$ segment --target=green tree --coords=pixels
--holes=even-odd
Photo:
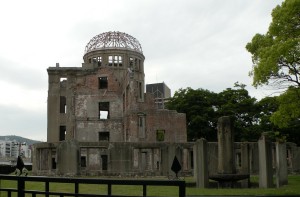
[[[266,85],[271,84],[279,89],[283,88],[285,90],[283,94],[278,97],[279,108],[271,117],[271,121],[280,128],[289,128],[298,123],[300,115],[299,108],[300,110],[300,104],[298,96],[300,85],[300,4],[300,0],[285,0],[280,6],[278,5],[272,12],[272,21],[266,34],[256,34],[253,38],[251,42],[246,45],[246,49],[252,54],[253,68],[250,74],[253,78],[253,84],[256,88],[261,85]]]
[[[259,138],[252,134],[257,132],[254,129],[254,123],[257,122],[256,119],[257,109],[255,105],[256,99],[251,97],[243,84],[235,83],[234,89],[228,88],[218,94],[217,115],[218,117],[225,116],[229,116],[233,117],[234,122],[235,134],[235,141],[255,141]]]
[[[201,89],[197,89],[195,90],[191,88],[184,89],[180,89],[174,93],[174,95],[167,104],[167,108],[175,110],[182,113],[186,113],[187,125],[187,129],[188,141],[193,141],[200,138],[205,138],[210,141],[216,141],[216,119],[217,119],[214,108],[214,104],[216,99],[216,94],[207,90]]]
[[[238,141],[242,140],[246,141],[257,141],[260,135],[255,134],[259,131],[254,130],[256,125],[255,124],[258,112],[255,105],[256,99],[251,97],[243,84],[236,83],[234,89],[228,88],[220,93],[214,93],[207,90],[201,89],[194,90],[190,88],[178,90],[167,104],[167,108],[175,110],[179,112],[186,113],[187,123],[188,140],[193,141],[200,138],[205,138],[209,141],[217,141],[217,121],[220,116],[230,116],[234,118],[235,134],[235,140]]]
[[[270,120],[271,115],[275,112],[276,112],[279,106],[279,103],[277,98],[276,96],[274,97],[266,97],[257,102],[256,105],[258,109],[259,113],[257,114],[259,129],[262,132],[267,132],[274,131],[278,130],[278,127],[273,124]]]
[[[254,66],[250,74],[253,78],[253,84],[255,87],[266,84],[272,84],[279,88],[285,88],[288,86],[293,86],[300,87],[300,69],[299,71],[300,60],[300,0],[286,0],[281,6],[277,6],[272,12],[272,21],[266,34],[256,34],[253,38],[251,42],[246,45],[246,49],[251,53]]]
[[[298,88],[290,87],[287,91],[278,97],[279,107],[277,111],[271,116],[271,121],[273,122],[281,128],[286,128],[292,125],[296,125],[300,124],[300,88]]]

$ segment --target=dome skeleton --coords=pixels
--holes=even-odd
[[[102,33],[92,38],[87,45],[86,45],[84,54],[91,52],[91,51],[105,49],[110,48],[123,48],[136,51],[143,54],[142,49],[142,48],[138,40],[128,34],[120,32],[110,32],[112,31],[108,32]]]

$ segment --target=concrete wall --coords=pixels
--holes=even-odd
[[[132,176],[136,175],[141,176],[166,176],[173,175],[171,167],[175,154],[182,166],[179,176],[188,175],[192,175],[194,167],[193,164],[193,148],[196,143],[178,143],[158,142],[154,143],[144,142],[78,142],[79,156],[77,161],[79,166],[78,174],[85,175],[113,175]],[[37,175],[55,175],[58,171],[58,165],[53,165],[57,160],[57,151],[60,143],[40,143],[33,146],[33,173]],[[208,173],[213,174],[217,172],[218,159],[217,156],[217,143],[213,142],[207,142]],[[292,159],[289,165],[289,173],[299,173],[299,147],[294,146],[296,144],[288,143],[287,152],[290,152]],[[249,155],[249,165],[250,174],[258,174],[258,161],[253,156]],[[258,155],[257,143],[248,143],[249,153],[253,155]],[[242,164],[238,164],[238,158],[236,161],[237,173],[242,173]],[[240,153],[241,143],[235,143],[235,153]],[[62,160],[63,165],[68,165],[68,160]]]

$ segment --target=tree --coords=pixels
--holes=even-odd
[[[258,121],[255,120],[257,112],[257,109],[255,105],[256,99],[251,97],[246,89],[244,84],[239,84],[238,82],[234,84],[234,89],[228,88],[218,94],[217,115],[218,117],[225,116],[229,116],[233,117],[234,122],[235,134],[235,141],[254,141],[258,140],[257,135],[254,135],[256,132],[254,123]]]
[[[190,88],[178,90],[166,105],[168,109],[176,110],[179,112],[186,113],[187,123],[188,141],[193,141],[200,138],[205,138],[209,141],[217,141],[217,121],[220,116],[230,116],[234,118],[235,134],[235,140],[238,141],[242,140],[246,141],[257,141],[260,135],[253,135],[257,132],[254,125],[257,112],[255,104],[256,99],[249,96],[248,92],[243,84],[236,83],[234,89],[228,88],[220,93],[214,93],[207,90],[201,89],[194,90]]]
[[[300,108],[300,104],[298,95],[300,86],[300,7],[300,0],[285,0],[280,6],[278,5],[272,12],[272,21],[269,27],[268,31],[265,35],[257,34],[253,37],[252,41],[246,45],[246,49],[252,54],[253,68],[250,74],[253,78],[253,85],[256,86],[272,84],[277,88],[284,88],[284,93],[278,97],[279,106],[278,110],[272,115],[270,120],[277,126],[281,128],[286,128],[290,127],[299,121],[300,114],[299,110]]]
[[[300,14],[300,0],[286,0],[281,6],[277,6],[272,12],[272,22],[269,27],[268,31],[265,35],[257,34],[253,37],[251,42],[246,45],[246,49],[252,54],[253,68],[249,75],[253,77],[253,84],[255,87],[266,84],[272,84],[279,88],[286,88],[290,86],[300,87]]]
[[[214,108],[215,99],[217,98],[216,94],[207,90],[202,89],[198,89],[194,90],[190,88],[180,89],[174,93],[174,95],[166,105],[168,109],[176,110],[182,113],[186,113],[187,125],[187,129],[188,141],[193,141],[200,138],[205,138],[210,141],[216,141],[216,121],[217,119]]]
[[[269,132],[278,130],[278,127],[273,124],[270,119],[270,118],[274,112],[275,112],[278,110],[279,104],[277,97],[276,96],[274,97],[266,97],[257,102],[256,105],[258,109],[259,113],[257,115],[259,127],[259,130],[261,130],[261,132]]]
[[[281,128],[286,128],[296,124],[296,125],[300,125],[300,88],[298,88],[290,87],[287,91],[278,97],[279,107],[277,111],[271,116],[271,121],[273,122]]]

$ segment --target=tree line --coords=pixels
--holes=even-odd
[[[229,116],[233,119],[235,132],[235,141],[243,141],[256,142],[263,132],[266,133],[275,140],[286,140],[291,142],[300,143],[300,137],[299,133],[300,129],[300,120],[291,123],[286,127],[282,128],[271,121],[272,115],[279,109],[280,105],[279,96],[270,97],[266,97],[258,101],[255,97],[251,97],[243,84],[235,83],[234,88],[228,88],[220,93],[216,93],[205,89],[194,89],[190,88],[180,89],[174,93],[174,95],[166,104],[166,108],[186,114],[187,130],[188,141],[194,141],[201,138],[205,138],[209,141],[217,141],[217,121],[220,116]]]

